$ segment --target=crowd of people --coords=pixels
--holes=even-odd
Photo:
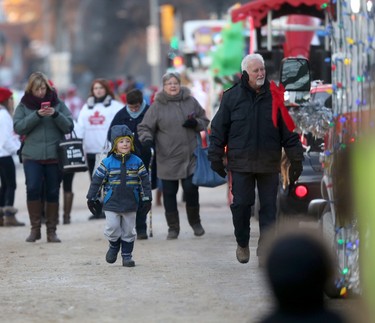
[[[151,101],[145,99],[142,91],[131,83],[122,97],[116,96],[109,81],[101,78],[93,79],[86,101],[79,100],[73,87],[63,97],[44,73],[36,72],[30,75],[22,97],[15,110],[12,91],[0,87],[0,126],[3,132],[0,142],[0,226],[25,226],[16,219],[17,210],[14,206],[16,186],[16,175],[13,157],[18,152],[25,176],[27,209],[30,222],[30,232],[25,242],[35,242],[42,238],[41,226],[45,221],[47,242],[55,243],[62,242],[58,236],[60,189],[63,188],[63,224],[70,224],[73,207],[73,187],[74,173],[64,173],[59,165],[57,146],[60,141],[73,133],[82,139],[90,181],[86,196],[88,208],[92,214],[88,220],[105,219],[104,235],[110,244],[104,259],[111,264],[116,263],[120,249],[123,267],[134,267],[133,252],[135,239],[147,239],[147,215],[151,208],[153,188],[161,191],[166,222],[168,229],[166,240],[178,239],[180,227],[177,193],[181,184],[188,222],[195,236],[200,237],[206,234],[200,218],[199,187],[192,182],[196,164],[195,151],[198,135],[209,128],[210,121],[204,108],[188,87],[182,84],[181,77],[177,72],[167,72],[161,79],[162,86]],[[250,217],[257,187],[260,201],[259,222],[260,235],[257,250],[259,266],[266,268],[270,283],[280,307],[263,322],[297,322],[307,312],[322,318],[331,318],[333,322],[340,322],[340,318],[323,307],[323,290],[330,273],[330,261],[323,247],[314,239],[298,234],[290,238],[280,238],[271,248],[267,248],[267,237],[275,237],[274,226],[276,222],[276,201],[282,148],[291,162],[289,174],[291,183],[296,181],[302,172],[303,149],[297,133],[288,128],[280,113],[275,113],[272,92],[268,81],[263,57],[258,54],[245,55],[241,65],[242,76],[238,83],[223,93],[219,109],[211,122],[208,155],[212,169],[224,178],[231,171],[233,201],[230,207],[237,246],[235,253],[238,263],[249,263]],[[299,281],[288,267],[283,267],[284,256],[304,270],[307,265],[317,266],[319,272],[305,270],[307,280]],[[303,301],[304,286],[314,291],[308,301]],[[294,310],[296,301],[304,311]],[[304,260],[305,250],[310,250]],[[289,286],[282,285],[289,280]],[[285,268],[281,272],[277,268]]]
[[[30,233],[26,238],[26,242],[34,242],[42,238],[41,228],[45,222],[47,242],[61,242],[58,235],[60,191],[62,187],[62,224],[71,224],[74,195],[74,172],[63,172],[59,164],[57,148],[59,142],[65,138],[73,135],[82,139],[91,185],[87,196],[89,209],[92,213],[88,220],[102,219],[106,221],[105,234],[110,246],[106,258],[111,264],[117,257],[116,250],[123,249],[124,266],[132,266],[131,253],[135,239],[147,239],[147,215],[151,208],[151,189],[155,189],[162,194],[168,228],[167,239],[177,239],[180,230],[177,206],[177,190],[181,180],[188,219],[196,237],[206,233],[201,225],[198,188],[191,181],[195,166],[194,150],[196,145],[196,135],[207,128],[209,121],[203,108],[193,96],[188,88],[182,85],[179,73],[167,73],[162,80],[163,87],[151,101],[146,99],[132,77],[123,96],[115,95],[113,85],[109,80],[98,78],[93,80],[86,101],[80,99],[74,86],[65,93],[60,93],[46,75],[38,71],[30,75],[22,97],[15,110],[13,104],[13,94],[8,88],[0,88],[0,111],[7,135],[2,137],[0,152],[0,216],[0,226],[21,226],[25,224],[16,220],[17,209],[13,206],[16,188],[16,175],[13,155],[18,154],[25,174],[27,210],[30,222]],[[137,207],[124,211],[111,207],[114,198],[120,206],[122,193],[134,184],[135,178],[142,178],[134,192]],[[114,131],[120,127],[125,127],[126,136],[120,136]],[[114,180],[113,174],[122,171],[122,163],[126,173]],[[120,161],[120,167],[112,169],[116,161]],[[137,170],[133,170],[135,159],[138,163]],[[127,141],[126,149],[120,145]]]
[[[77,98],[75,88],[70,88],[64,96],[59,93],[47,76],[40,72],[35,72],[30,76],[24,93],[12,116],[11,92],[4,88],[0,94],[1,106],[0,113],[7,114],[7,122],[15,144],[5,152],[5,143],[1,146],[0,165],[13,162],[12,155],[19,149],[26,180],[27,206],[32,231],[25,241],[34,242],[41,238],[41,225],[45,220],[48,242],[61,242],[56,233],[59,220],[59,197],[61,185],[63,189],[63,224],[70,224],[74,194],[74,173],[63,173],[60,168],[56,148],[59,141],[73,133],[82,140],[88,167],[88,173],[91,183],[88,199],[89,208],[92,213],[89,219],[105,219],[110,250],[117,250],[119,238],[129,242],[135,239],[147,239],[147,215],[150,210],[150,201],[144,199],[149,188],[161,190],[168,232],[166,238],[170,240],[179,238],[180,222],[177,198],[178,189],[181,184],[187,219],[195,236],[203,236],[205,231],[201,222],[199,198],[199,187],[192,182],[196,161],[194,153],[200,132],[208,129],[210,123],[205,109],[176,72],[167,72],[161,79],[161,87],[151,102],[147,101],[131,76],[123,96],[115,95],[113,85],[109,80],[97,78],[92,81],[86,101]],[[259,219],[260,233],[257,252],[260,267],[264,263],[263,237],[276,221],[276,199],[282,147],[291,161],[290,178],[295,182],[302,171],[303,150],[297,134],[287,128],[281,115],[273,124],[273,100],[269,82],[266,78],[264,60],[260,54],[251,54],[244,58],[241,65],[242,75],[241,80],[223,94],[220,106],[211,123],[209,158],[213,170],[223,177],[231,171],[233,202],[231,206],[235,238],[237,242],[236,257],[240,263],[248,263],[250,255],[249,248],[251,207],[254,203],[256,185],[259,193],[260,203]],[[142,166],[137,170],[150,174],[149,183],[139,183],[136,194],[137,207],[124,223],[135,227],[130,229],[120,226],[126,235],[111,235],[108,228],[113,226],[107,213],[114,212],[121,218],[124,214],[120,210],[107,208],[112,198],[117,198],[118,190],[124,193],[130,179],[138,174],[132,172],[133,164],[128,165],[132,155],[139,157]],[[14,206],[15,174],[1,172],[1,186],[0,205],[2,226],[24,225],[15,218],[16,210]],[[122,154],[113,130],[118,126],[125,126],[129,134],[125,136],[132,146]],[[122,173],[122,166],[113,172],[115,162],[120,161],[125,169],[125,174],[117,178],[114,185],[112,172]],[[97,190],[92,192],[93,184]]]

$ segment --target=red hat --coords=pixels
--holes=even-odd
[[[0,102],[3,102],[10,98],[13,94],[14,93],[7,88],[1,87],[0,88]]]

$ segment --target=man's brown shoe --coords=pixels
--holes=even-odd
[[[241,263],[248,263],[250,257],[250,253],[249,246],[244,247],[244,248],[238,245],[237,247],[236,254],[237,260]]]

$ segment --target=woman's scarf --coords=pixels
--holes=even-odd
[[[126,106],[126,110],[130,116],[130,117],[134,119],[138,118],[139,114],[140,116],[141,114],[144,110],[146,108],[146,104],[145,100],[143,100],[142,105],[141,105],[139,110],[135,112],[131,111],[129,107],[128,106],[127,104]]]
[[[47,90],[46,96],[42,98],[34,96],[32,93],[26,92],[24,94],[22,98],[21,99],[21,103],[25,105],[28,108],[32,110],[39,110],[41,107],[41,103],[44,102],[49,102],[51,103],[51,107],[55,107],[59,102],[59,100],[56,92],[55,91]]]
[[[171,95],[167,94],[163,89],[163,93],[167,101],[181,101],[183,98],[183,91],[181,88],[181,90],[178,94],[174,95]]]

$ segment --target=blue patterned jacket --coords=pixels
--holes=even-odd
[[[119,213],[128,212],[136,212],[140,199],[144,201],[152,201],[152,195],[148,172],[140,158],[133,154],[112,154],[104,159],[94,173],[90,187],[86,199],[93,200],[97,199],[99,192],[103,187],[103,210]]]

